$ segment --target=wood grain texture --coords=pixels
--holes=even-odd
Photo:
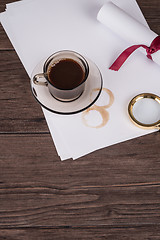
[[[56,180],[57,184],[67,183],[73,187],[72,183],[79,187],[87,185],[96,186],[110,185],[133,184],[141,184],[160,183],[160,152],[159,148],[160,144],[160,135],[158,131],[157,133],[152,134],[109,147],[102,149],[83,157],[76,161],[70,160],[61,162],[55,151],[52,140],[49,134],[4,134],[0,135],[0,152],[4,154],[1,155],[0,178],[2,183],[15,183],[33,181],[40,181],[41,177],[43,176],[42,180],[46,180],[49,183]],[[39,172],[43,173],[42,175],[38,174]],[[34,171],[37,169],[36,174]]]
[[[0,197],[1,201],[0,210],[0,227],[4,228],[25,227],[31,226],[38,227],[45,226],[49,227],[56,226],[99,226],[104,225],[108,226],[113,225],[133,225],[140,226],[144,224],[154,224],[159,224],[160,220],[160,159],[157,159],[157,149],[160,143],[160,138],[158,132],[155,135],[157,142],[150,145],[152,135],[126,142],[121,144],[121,148],[117,145],[101,150],[82,158],[78,161],[70,161],[60,162],[52,146],[51,140],[48,134],[42,136],[32,135],[32,137],[27,135],[20,135],[18,138],[14,135],[9,135],[1,136],[1,140],[0,145],[4,154],[1,160],[1,170]]]
[[[30,184],[23,185],[19,184],[15,185],[10,184],[9,186],[4,185],[0,188],[1,196],[2,194],[1,201],[2,202],[0,212],[1,216],[0,223],[0,229],[3,228],[39,227],[57,227],[78,226],[82,227],[87,226],[93,227],[106,226],[132,226],[136,227],[155,224],[155,225],[159,225],[160,221],[160,213],[159,215],[160,207],[160,193],[159,188],[160,184],[147,186],[142,186],[138,188],[136,186],[120,187],[113,186],[111,187],[95,187],[87,186],[84,188],[69,188],[61,189],[53,184],[48,186],[47,185],[30,183]]]
[[[30,89],[29,78],[2,27],[0,25],[0,102],[1,106],[0,117],[0,234],[0,240],[26,240],[75,239],[142,240],[160,240],[160,136],[159,132],[151,134],[99,150],[75,161],[69,160],[61,162],[58,156],[46,124],[41,108],[33,97]],[[160,0],[137,0],[150,26],[154,31],[160,34]],[[0,0],[0,12],[4,11],[6,3],[15,1]]]
[[[33,97],[30,87],[30,80],[21,63],[18,57],[14,51],[7,51],[1,50],[0,53],[0,75],[1,73],[0,90],[1,113],[0,116],[0,133],[12,132],[16,133],[21,132],[48,132],[48,130],[41,108],[37,103]]]
[[[141,9],[144,16],[148,23],[150,28],[155,32],[158,34],[160,34],[160,1],[156,0],[148,1],[150,0],[137,0],[137,2],[139,5]]]
[[[53,228],[39,229],[29,228],[4,230],[0,231],[0,234],[1,240],[9,240],[13,239],[20,240],[33,240],[37,239],[40,240],[44,240],[62,239],[69,240],[73,239],[84,240],[93,239],[98,240],[102,239],[111,240],[111,239],[116,240],[121,240],[119,239],[128,240],[151,240],[149,239],[155,240],[159,240],[160,238],[159,232],[159,228],[155,226],[151,226],[147,225],[146,226],[142,226],[137,228],[135,227],[112,227],[114,226],[106,227],[82,227],[84,228],[77,227],[69,228],[71,227],[61,228]]]

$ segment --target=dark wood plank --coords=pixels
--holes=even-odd
[[[0,152],[3,153],[0,158],[0,182],[7,184],[14,183],[24,183],[29,181],[34,182],[44,181],[47,183],[63,184],[74,188],[74,186],[81,188],[82,186],[89,185],[98,187],[105,186],[135,184],[142,184],[160,183],[160,134],[159,132],[132,140],[103,149],[83,157],[76,161],[69,160],[61,162],[55,150],[50,134],[32,134],[4,135],[0,135]]]
[[[98,240],[102,239],[113,240],[159,240],[160,238],[160,234],[159,227],[146,225],[148,226],[133,227],[129,227],[123,228],[116,226],[118,227],[111,227],[85,228],[75,228],[77,227],[61,229],[63,228],[47,229],[35,229],[31,228],[21,229],[1,230],[0,233],[0,239],[3,240],[9,240],[13,239],[20,240],[36,240],[34,239],[43,240],[54,240],[52,239],[67,240],[86,240],[91,239]]]
[[[0,121],[0,133],[13,132],[15,133],[20,132],[48,132],[48,130],[46,122],[40,106],[35,100],[31,92],[30,85],[30,80],[23,67],[18,57],[14,51],[0,51],[0,74],[1,78],[0,85],[0,100],[1,104]]]
[[[0,228],[42,227],[41,228],[45,227],[49,228],[56,227],[68,227],[76,226],[83,227],[88,226],[92,227],[99,226],[118,226],[120,227],[148,225],[159,225],[160,221],[160,192],[159,190],[160,184],[137,187],[136,186],[125,186],[118,187],[114,186],[110,187],[94,187],[86,185],[85,187],[79,188],[72,188],[59,185],[54,185],[54,183],[46,185],[35,183],[34,184],[30,182],[29,184],[5,185],[1,184],[0,189],[1,198],[0,215]]]
[[[151,29],[157,33],[158,34],[160,34],[160,23],[159,25],[160,21],[160,1],[158,0],[137,0],[137,2],[139,5],[149,25]]]
[[[0,228],[9,227],[25,227],[30,226],[34,227],[71,226],[80,226],[123,225],[159,224],[160,220],[160,160],[157,156],[157,150],[159,150],[160,138],[159,133],[156,133],[154,143],[151,135],[134,140],[134,144],[130,141],[98,151],[78,161],[70,161],[60,162],[52,145],[52,142],[48,134],[42,136],[32,135],[32,138],[28,135],[16,136],[12,135],[1,136],[0,141],[1,152],[3,152],[0,162],[1,169],[0,176]]]
[[[0,50],[13,50],[13,47],[11,43],[4,30],[1,24],[0,25]]]

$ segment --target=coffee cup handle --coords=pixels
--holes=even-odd
[[[40,74],[36,74],[33,78],[33,83],[37,85],[46,86],[48,85],[47,81],[45,79],[45,75],[42,73],[38,73]]]

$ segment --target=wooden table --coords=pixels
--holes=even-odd
[[[84,239],[105,239],[122,240],[160,239],[160,136],[158,132],[97,151],[76,161],[69,160],[61,162],[57,154],[40,107],[36,102],[31,93],[29,79],[16,53],[0,25],[0,138],[0,239],[17,240]],[[151,28],[160,35],[160,0],[137,0]],[[7,0],[0,0],[0,12],[4,11]]]

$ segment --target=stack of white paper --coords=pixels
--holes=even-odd
[[[75,51],[85,56],[93,61],[98,67],[102,73],[104,90],[96,104],[103,106],[107,105],[110,99],[108,93],[112,93],[114,97],[114,101],[111,106],[104,110],[109,119],[104,126],[100,128],[92,127],[100,124],[102,120],[100,112],[96,111],[89,111],[85,116],[89,126],[84,123],[84,113],[80,113],[67,116],[55,114],[45,109],[43,111],[60,158],[63,160],[70,158],[76,159],[98,149],[146,134],[152,132],[150,131],[141,129],[133,125],[128,116],[127,109],[130,99],[134,96],[142,92],[152,92],[159,95],[160,83],[159,79],[160,69],[156,64],[149,60],[140,52],[136,52],[119,72],[110,71],[108,68],[123,49],[130,45],[127,41],[114,33],[114,30],[105,27],[100,23],[96,19],[98,12],[103,5],[109,1],[105,0],[24,0],[11,4],[7,4],[7,8],[5,12],[0,15],[1,22],[24,66],[30,78],[34,67],[43,59],[45,59],[53,53],[60,50],[66,49]],[[112,1],[144,25],[148,26],[135,0],[116,0]]]

